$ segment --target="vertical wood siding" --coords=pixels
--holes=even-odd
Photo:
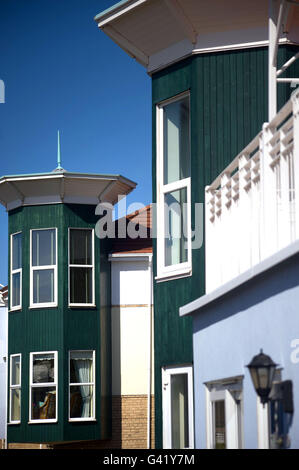
[[[9,213],[9,234],[22,230],[23,236],[23,310],[9,313],[9,354],[22,353],[22,372],[21,425],[8,426],[8,442],[55,442],[62,441],[98,439],[109,436],[109,423],[104,421],[111,420],[109,409],[104,409],[101,400],[101,388],[107,396],[111,395],[111,382],[109,366],[103,364],[110,363],[109,339],[104,341],[102,349],[101,339],[105,338],[101,330],[109,333],[109,310],[110,306],[109,293],[101,300],[100,295],[100,241],[95,236],[95,292],[96,308],[68,308],[68,227],[94,227],[97,220],[92,206],[58,204],[52,205],[19,208]],[[42,228],[56,227],[58,239],[58,308],[29,309],[30,229]],[[29,352],[58,350],[58,423],[28,425],[29,415]],[[97,421],[90,423],[68,423],[68,350],[96,350],[96,417]],[[102,257],[103,271],[108,274],[102,277],[102,292],[109,288],[109,263],[107,263],[107,255],[103,252]],[[109,399],[105,403],[109,408]],[[109,375],[103,378],[103,373]]]

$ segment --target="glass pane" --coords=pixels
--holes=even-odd
[[[44,270],[33,270],[33,303],[49,303],[54,302],[54,269],[48,269]]]
[[[49,354],[33,355],[33,383],[50,383],[54,382],[55,375],[54,366],[54,354],[51,353]]]
[[[32,388],[31,392],[32,394],[32,414],[31,419],[56,419],[56,387],[41,387],[39,388]]]
[[[225,417],[225,402],[224,400],[221,400],[213,402],[214,420],[214,427],[213,425],[214,433],[214,448],[217,449],[225,449],[226,447],[226,440]]]
[[[70,354],[70,383],[76,384],[77,383],[88,383],[93,382],[93,351],[72,351]]]
[[[12,236],[12,269],[14,270],[22,268],[22,235],[23,234],[19,233],[17,234]]]
[[[92,230],[87,230],[71,229],[70,232],[70,264],[92,265]]]
[[[70,418],[90,418],[94,417],[93,403],[93,399],[94,387],[87,385],[83,385],[79,386],[70,386]]]
[[[20,383],[20,356],[16,356],[11,358],[11,385],[19,385]]]
[[[188,258],[187,234],[187,191],[186,187],[170,193],[165,194],[165,266],[175,265],[180,263],[187,262]]]
[[[175,374],[171,376],[171,424],[172,444],[172,448],[176,449],[180,449],[189,447],[189,440],[188,417],[188,378],[187,374]]]
[[[261,368],[261,366],[258,370],[259,383],[259,387],[263,389],[268,388],[269,386],[268,377],[269,379],[269,373],[268,375],[269,369],[267,368]]]
[[[56,229],[50,229],[46,230],[34,230],[32,233],[32,266],[41,266],[56,265],[56,235],[55,237]]]
[[[164,184],[166,184],[186,178],[190,176],[190,121],[189,117],[190,113],[189,108],[189,96],[180,100],[165,106],[163,109],[164,119],[163,125],[164,129]]]
[[[20,299],[21,280],[21,276],[20,272],[19,272],[12,275],[12,288],[11,293],[12,297],[11,306],[14,307],[19,306],[21,302]]]
[[[11,421],[20,421],[20,390],[18,389],[13,389],[15,390],[11,390],[11,396],[10,407],[11,405],[10,415]]]
[[[87,304],[92,304],[92,268],[70,268],[70,303]]]

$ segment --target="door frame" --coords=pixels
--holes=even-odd
[[[189,442],[189,446],[187,449],[194,449],[194,414],[193,391],[193,365],[185,365],[183,366],[168,366],[162,367],[162,410],[163,432],[163,448],[168,449],[172,449],[172,442],[171,431],[172,427],[171,416],[171,389],[170,385],[171,375],[187,374],[188,398],[188,422]]]

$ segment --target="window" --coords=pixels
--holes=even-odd
[[[31,269],[31,280],[30,303],[30,307],[48,307],[57,305],[57,239],[56,229],[31,230],[31,255],[30,259]]]
[[[30,360],[30,422],[39,422],[43,421],[48,422],[57,422],[57,352],[44,352],[42,353],[30,353]]]
[[[12,424],[20,423],[21,419],[21,354],[10,355],[10,399],[9,418],[9,422]]]
[[[69,229],[69,306],[94,306],[95,301],[94,298],[94,234],[92,229]]]
[[[11,310],[20,309],[22,304],[22,233],[11,234],[11,267],[10,290],[10,306]]]
[[[163,448],[176,449],[185,449],[194,447],[193,406],[193,387],[192,366],[187,367],[171,367],[162,369],[162,391],[163,413]]]
[[[233,449],[242,448],[242,415],[243,411],[242,394],[242,379],[238,378],[234,378],[227,381],[215,382],[207,385],[207,447],[211,449]]]
[[[73,421],[78,421],[95,419],[95,351],[70,351],[69,362],[69,379],[70,383],[69,388],[69,419]]]
[[[157,110],[157,201],[158,205],[157,216],[157,244],[158,254],[157,277],[168,277],[185,274],[190,274],[191,270],[191,163],[190,140],[190,101],[189,94],[183,94],[176,98],[158,105]]]

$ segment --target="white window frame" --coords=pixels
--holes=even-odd
[[[19,352],[18,354],[14,354],[10,355],[10,379],[9,386],[10,390],[9,395],[9,423],[12,424],[20,424],[21,420],[21,389],[22,373],[21,375],[22,367],[22,356]],[[20,391],[20,420],[12,420],[11,416],[12,398],[12,393],[15,389]],[[16,357],[20,357],[20,379],[19,384],[12,384],[12,359]]]
[[[226,436],[229,440],[226,443],[226,449],[242,449],[243,447],[243,382],[242,378],[233,378],[231,381],[227,380],[212,382],[206,385],[206,429],[207,449],[214,449],[214,427],[213,406],[213,402],[220,400],[223,400],[225,404],[225,418]],[[239,390],[241,387],[241,399],[239,405],[235,402],[231,392]]]
[[[69,350],[69,360],[68,358],[69,375],[68,373],[69,378],[68,382],[69,382],[68,405],[68,418],[70,422],[96,421],[96,383],[95,379],[96,371],[96,359],[95,350]],[[92,386],[93,390],[92,403],[93,415],[92,417],[70,418],[70,409],[71,387],[73,386]],[[86,353],[92,353],[93,363],[93,381],[84,383],[70,383],[70,367],[71,353],[77,353],[75,352]]]
[[[94,229],[86,227],[80,228],[82,227],[69,227],[68,232],[68,293],[69,291],[68,303],[69,307],[95,307],[95,256],[94,252],[95,248],[94,235]],[[70,294],[71,296],[70,281],[71,277],[70,274],[71,268],[92,268],[92,303],[71,303]],[[71,230],[87,230],[91,232],[92,244],[92,265],[74,264],[70,264],[70,234]]]
[[[162,418],[163,424],[163,449],[172,449],[171,424],[171,398],[170,375],[186,374],[188,378],[188,423],[189,445],[188,449],[194,449],[194,414],[193,391],[193,365],[188,366],[176,366],[162,367],[162,408],[163,414]]]
[[[15,235],[22,234],[22,231],[19,231],[10,235],[10,248],[11,246],[10,253],[10,293],[11,291],[10,300],[10,311],[21,310],[22,308],[22,267],[17,269],[13,270],[13,238]],[[12,306],[12,302],[13,296],[12,294],[13,290],[13,284],[12,279],[13,281],[13,275],[20,273],[20,304],[16,306]],[[23,252],[23,236],[22,238],[22,254]],[[21,261],[21,267],[22,265],[22,259]]]
[[[43,351],[41,352],[30,352],[30,367],[29,390],[29,424],[42,423],[54,423],[58,422],[58,351]],[[56,404],[55,413],[56,419],[32,419],[32,392],[33,388],[56,388]],[[42,383],[33,383],[33,356],[38,355],[47,355],[49,354],[54,354],[54,382]]]
[[[188,97],[190,102],[190,91],[181,94],[157,104],[156,109],[156,131],[157,153],[156,173],[157,177],[157,273],[156,280],[169,279],[192,274],[192,252],[191,239],[192,235],[191,226],[191,176],[187,178],[173,182],[168,184],[164,184],[164,130],[163,110],[165,106]],[[187,191],[187,220],[186,224],[188,228],[187,231],[187,261],[169,266],[165,266],[165,194],[185,188]],[[189,128],[191,133],[191,121],[189,116]],[[191,160],[190,165],[191,168]]]
[[[38,308],[57,307],[58,303],[57,302],[57,271],[58,259],[57,228],[55,227],[49,227],[45,228],[38,228],[30,230],[30,308]],[[55,265],[35,266],[32,265],[32,233],[35,231],[41,231],[43,230],[55,230],[55,255],[56,261]],[[54,270],[54,302],[34,303],[33,300],[33,272],[36,270]]]

